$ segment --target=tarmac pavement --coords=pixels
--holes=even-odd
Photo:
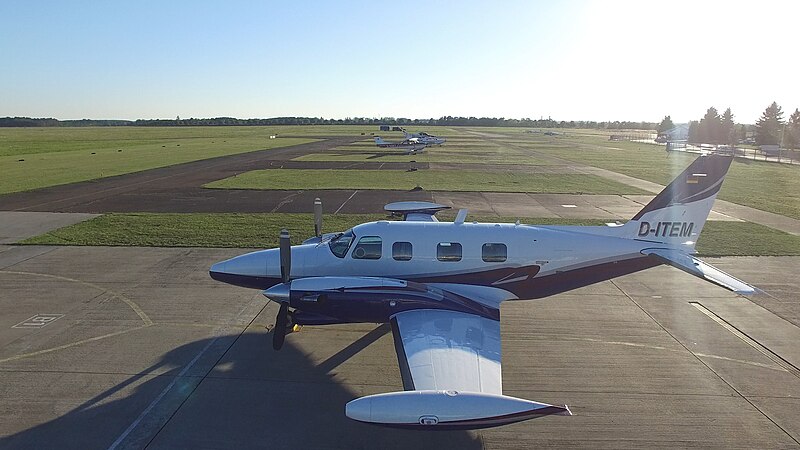
[[[527,448],[547,446],[595,448],[705,447],[796,448],[800,437],[800,365],[798,321],[784,320],[752,301],[665,266],[540,300],[504,303],[502,313],[504,393],[572,407],[575,417],[549,417],[482,431],[417,432],[388,429],[354,422],[343,416],[344,403],[359,396],[403,389],[388,327],[368,324],[309,327],[288,336],[283,351],[272,351],[270,331],[277,309],[256,291],[219,284],[206,275],[209,264],[245,250],[226,249],[56,247],[0,247],[0,380],[0,448],[428,448]],[[770,280],[766,290],[775,302],[798,305],[800,284],[793,272],[800,258],[720,258],[711,262],[748,281]],[[755,261],[766,278],[750,279]]]

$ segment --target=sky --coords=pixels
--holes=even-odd
[[[439,118],[444,115],[569,120],[608,120],[659,121],[667,114],[676,122],[700,119],[708,107],[731,108],[737,122],[754,123],[770,102],[777,101],[787,116],[800,106],[796,37],[800,3],[795,1],[538,1],[330,1],[326,2],[248,1],[2,0],[0,10],[0,116],[113,119],[215,117],[261,118],[282,116]]]

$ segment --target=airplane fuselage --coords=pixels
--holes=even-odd
[[[348,321],[384,322],[402,307],[415,308],[439,294],[428,292],[416,295],[408,289],[408,283],[420,283],[420,289],[446,289],[446,299],[435,301],[449,309],[499,308],[500,301],[539,298],[658,265],[639,252],[648,246],[646,242],[572,231],[559,228],[509,224],[395,221],[378,221],[356,226],[342,237],[292,247],[292,276],[301,279],[293,282],[291,306],[300,310]],[[278,248],[243,255],[213,266],[210,274],[217,280],[249,288],[268,289],[281,283]],[[375,286],[368,279],[362,288],[336,291],[336,284],[352,284],[352,278],[394,279],[406,283],[405,287]],[[326,291],[322,302],[313,296]],[[315,281],[303,281],[303,277],[314,277]],[[393,300],[396,308],[386,307]],[[454,308],[454,302],[464,305]],[[341,241],[350,239],[348,246]]]

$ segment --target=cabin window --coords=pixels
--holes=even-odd
[[[503,262],[507,260],[507,246],[502,243],[485,243],[482,247],[482,260],[485,262]]]
[[[408,261],[412,259],[412,244],[409,242],[394,242],[392,248],[392,256],[394,260],[401,261]]]
[[[382,239],[377,236],[365,236],[360,238],[352,253],[352,257],[355,259],[380,259],[382,251]]]
[[[456,262],[462,260],[462,248],[461,243],[445,242],[437,244],[437,259],[440,261]]]
[[[332,238],[329,243],[329,247],[334,255],[342,259],[346,254],[355,236],[351,229]]]

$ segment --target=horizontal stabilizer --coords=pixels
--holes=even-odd
[[[759,291],[756,288],[688,254],[675,250],[659,248],[642,250],[642,254],[648,255],[657,259],[663,263],[671,265],[688,273],[716,284],[740,294],[753,294]]]
[[[498,426],[549,415],[573,415],[567,406],[557,406],[496,394],[447,390],[420,390],[388,393],[373,395],[352,400],[346,406],[346,414],[349,418],[363,422],[387,426],[406,428],[447,429],[474,429]]]

